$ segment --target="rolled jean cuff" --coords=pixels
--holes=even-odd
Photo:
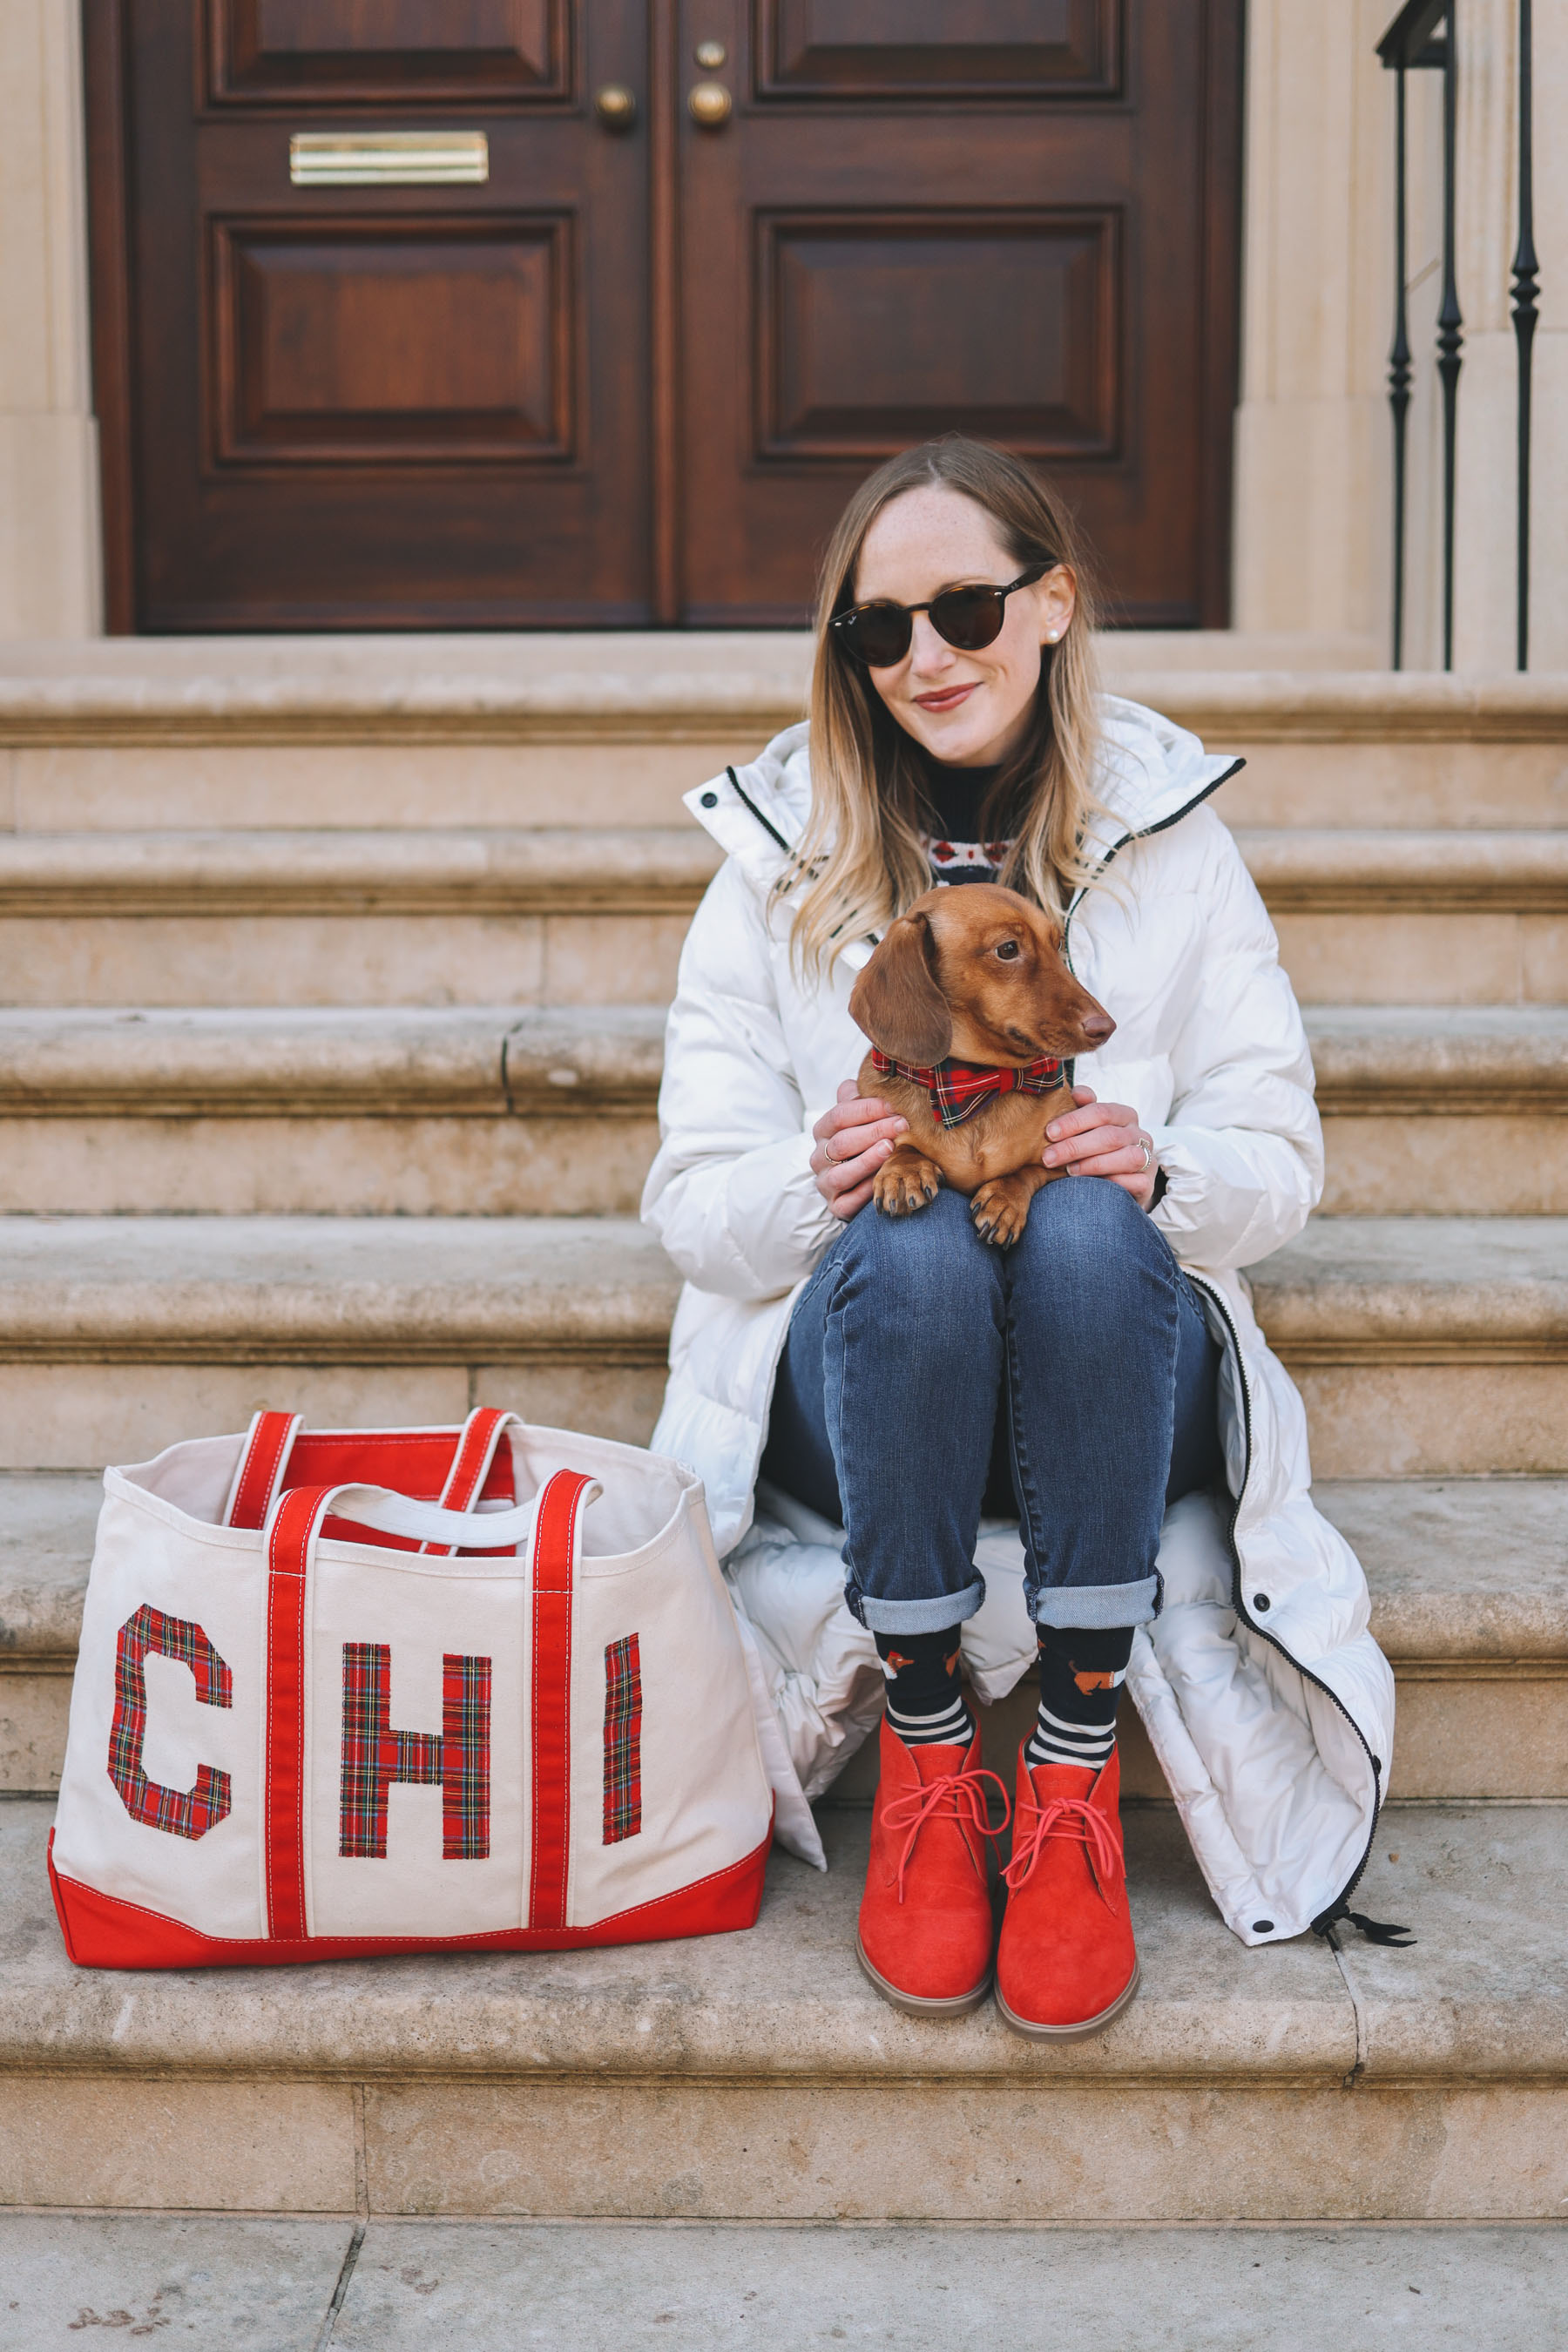
[[[962,1591],[921,1600],[898,1601],[866,1595],[848,1586],[846,1596],[850,1610],[869,1631],[891,1634],[942,1632],[953,1628],[975,1614],[983,1604],[985,1593],[984,1582],[978,1578]]]
[[[1110,1629],[1148,1624],[1159,1612],[1162,1580],[1157,1572],[1139,1580],[1121,1584],[1046,1588],[1028,1597],[1029,1612],[1037,1626],[1056,1629]]]

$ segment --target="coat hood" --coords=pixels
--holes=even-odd
[[[1203,802],[1244,763],[1237,756],[1207,752],[1198,738],[1157,712],[1123,698],[1107,695],[1100,699],[1100,734],[1094,786],[1100,804],[1089,826],[1089,845],[1102,863],[1130,840],[1161,831]],[[775,736],[753,762],[727,770],[683,796],[688,810],[752,880],[771,884],[805,828],[811,802],[807,722],[802,721]],[[868,942],[845,949],[842,961],[855,966],[867,961]]]

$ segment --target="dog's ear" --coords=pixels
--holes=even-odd
[[[935,945],[928,918],[923,912],[902,915],[890,926],[855,983],[848,1008],[852,1019],[875,1045],[892,1059],[929,1067],[944,1059],[952,1048],[952,1026],[950,1010],[937,980]]]

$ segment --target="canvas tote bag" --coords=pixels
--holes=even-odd
[[[283,1962],[411,1950],[554,1948],[720,1932],[755,1921],[773,1820],[742,1642],[711,1544],[700,1483],[682,1466],[638,1449],[479,1412],[461,1430],[311,1433],[286,1414],[259,1415],[248,1434],[177,1444],[146,1465],[106,1472],[49,1868],[65,1943],[79,1964],[119,1968]]]

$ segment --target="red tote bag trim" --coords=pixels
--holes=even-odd
[[[254,1419],[226,1522],[237,1528],[261,1529],[302,1423],[300,1414],[262,1411]]]
[[[443,1508],[464,1513],[470,1513],[486,1486],[503,1429],[511,1416],[503,1409],[475,1409],[467,1422],[451,1466],[438,1499]],[[454,1547],[428,1542],[420,1548],[428,1554],[450,1557]]]
[[[277,1508],[268,1538],[268,1603],[266,1682],[266,1782],[264,1793],[264,1879],[269,1936],[276,1939],[304,1938],[307,1934],[304,1858],[305,1769],[305,1631],[308,1575],[312,1538],[332,1489],[300,1487],[287,1493]]]
[[[593,1482],[585,1474],[561,1470],[551,1478],[541,1494],[532,1548],[531,1742],[531,1846],[527,1919],[530,1929],[549,1933],[565,1930],[570,1854],[572,1620],[577,1534],[584,1496]]]
[[[50,1831],[48,1867],[52,1894],[68,1955],[74,1964],[89,1968],[134,1969],[304,1963],[317,1960],[436,1953],[563,1949],[684,1938],[747,1929],[756,1924],[773,1832],[771,1827],[758,1847],[736,1863],[665,1897],[638,1906],[587,1927],[557,1930],[515,1929],[468,1937],[340,1937],[235,1939],[214,1937],[60,1875],[54,1866]]]

